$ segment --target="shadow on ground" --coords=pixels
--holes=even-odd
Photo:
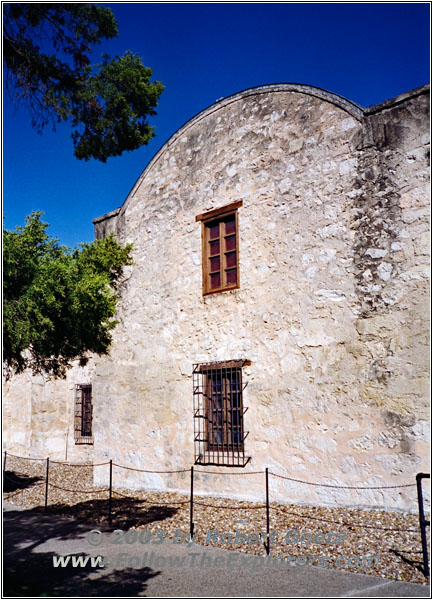
[[[416,569],[426,577],[424,570],[423,557],[422,551],[418,552],[406,552],[393,549],[389,551],[399,558],[405,563]],[[419,555],[419,560],[414,559],[414,555]],[[411,558],[408,557],[410,554]]]
[[[129,499],[117,499],[112,501],[111,511],[112,517],[112,526],[122,529],[126,529],[158,521],[162,521],[175,515],[178,509],[167,506],[149,505],[149,503],[136,499]],[[109,507],[109,503],[108,499],[95,499],[77,503],[71,506],[59,503],[47,506],[47,513],[86,520],[89,523],[104,524],[108,524]],[[42,506],[34,510],[43,510]]]
[[[61,541],[82,540],[89,528],[89,524],[60,519],[55,523],[44,515],[34,510],[8,510],[4,515],[4,560],[3,597],[27,597],[68,596],[72,597],[95,596],[118,596],[122,597],[144,595],[147,586],[146,581],[160,573],[149,568],[113,570],[88,566],[84,567],[53,567],[53,558],[64,554],[60,549],[60,555],[55,552],[38,552],[38,547],[49,540],[55,539],[61,545]],[[87,556],[84,552],[78,552],[75,556]]]
[[[13,471],[4,471],[4,486],[3,491],[7,493],[8,492],[13,492],[19,489],[24,489],[33,486],[36,482],[40,482],[44,479],[41,477],[32,477],[25,475],[16,473]]]

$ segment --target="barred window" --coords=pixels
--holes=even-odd
[[[245,466],[250,459],[245,456],[245,439],[248,434],[244,430],[244,415],[247,409],[243,405],[243,392],[246,386],[242,379],[242,367],[251,363],[243,359],[227,361],[195,364],[193,370],[194,421],[195,464],[212,464],[224,466]]]
[[[92,428],[92,386],[89,384],[78,384],[75,388],[75,443],[93,443]]]
[[[239,245],[237,209],[243,204],[239,201],[197,216],[196,221],[202,221],[202,261],[203,295],[239,288]]]

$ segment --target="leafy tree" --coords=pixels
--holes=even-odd
[[[87,363],[88,353],[107,354],[111,340],[111,331],[116,324],[114,318],[118,287],[124,266],[133,264],[130,256],[132,245],[121,246],[112,235],[104,239],[84,244],[72,251],[60,245],[45,232],[48,224],[41,221],[41,213],[35,212],[26,218],[26,225],[14,231],[4,230],[4,361],[7,376],[29,368],[35,373],[44,373],[57,377],[64,377],[73,360],[77,358],[82,366]]]
[[[133,150],[148,142],[154,135],[154,128],[147,123],[147,117],[156,114],[155,108],[164,86],[158,81],[150,82],[153,70],[143,65],[140,57],[128,51],[123,56],[112,59],[107,55],[102,55],[102,64],[91,67],[89,55],[92,46],[117,35],[118,31],[114,14],[109,8],[85,3],[26,3],[20,4],[8,3],[4,5],[3,53],[6,70],[6,87],[14,102],[24,101],[32,116],[32,126],[40,132],[48,124],[69,120],[75,128],[72,137],[77,158],[87,160],[92,157],[103,162],[128,150]]]

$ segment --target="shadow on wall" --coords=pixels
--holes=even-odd
[[[84,534],[90,530],[88,524],[60,519],[54,523],[52,518],[30,510],[7,510],[4,515],[4,568],[3,589],[4,597],[20,597],[57,596],[80,597],[95,596],[104,597],[123,597],[143,595],[147,586],[146,581],[160,573],[149,568],[113,570],[104,569],[88,566],[76,568],[71,566],[54,568],[53,557],[63,556],[62,541],[82,540],[84,545]],[[37,548],[55,537],[59,548],[59,555],[55,552],[39,552]],[[82,552],[73,552],[73,556],[88,556]]]

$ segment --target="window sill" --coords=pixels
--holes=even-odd
[[[203,296],[207,296],[218,293],[222,293],[228,291],[232,291],[238,289],[240,289],[240,286],[241,285],[237,284],[229,287],[220,288],[207,291],[203,291]]]
[[[221,456],[215,456],[215,454],[210,451],[210,455],[214,454],[214,456],[201,455],[196,458],[195,463],[196,465],[205,466],[232,467],[242,468],[246,466],[251,459],[251,457],[245,456],[239,456],[229,451],[222,453],[221,452]]]
[[[78,445],[93,445],[94,442],[93,437],[83,437],[81,438],[75,438],[75,444]]]

